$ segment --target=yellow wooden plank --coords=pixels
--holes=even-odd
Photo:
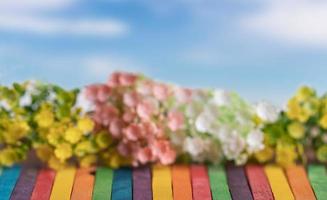
[[[166,166],[154,166],[152,169],[152,184],[153,196],[153,200],[171,200],[173,199],[172,190],[172,184],[171,171],[170,167]]]
[[[292,192],[282,168],[277,166],[269,165],[264,167],[264,169],[270,184],[275,200],[294,200],[294,196],[293,196]]]
[[[76,170],[75,168],[68,168],[57,172],[52,190],[50,198],[50,200],[70,200],[70,198],[74,182],[74,181]]]

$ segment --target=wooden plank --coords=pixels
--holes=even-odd
[[[228,166],[227,167],[227,175],[229,187],[233,200],[253,200],[249,185],[248,186],[247,180],[244,169],[243,167],[239,167],[231,165],[230,165]]]
[[[282,168],[277,166],[276,166],[269,165],[264,168],[270,184],[275,200],[294,200],[294,196],[293,196],[292,192]]]

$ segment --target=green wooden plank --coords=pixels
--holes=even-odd
[[[308,168],[308,174],[311,185],[315,193],[317,200],[326,200],[327,198],[327,177],[326,170],[324,165],[310,165]]]
[[[113,175],[113,170],[109,168],[102,167],[98,167],[96,171],[95,182],[92,199],[95,200],[111,200],[112,187]]]
[[[208,171],[210,183],[211,191],[213,200],[230,200],[232,199],[230,194],[227,180],[225,171],[223,167],[219,166],[209,166],[208,168],[209,170]]]

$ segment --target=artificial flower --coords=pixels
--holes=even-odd
[[[81,89],[66,90],[56,85],[33,81],[15,83],[11,86],[0,86],[0,167],[13,165],[26,159],[29,152],[33,150],[41,161],[47,163],[50,168],[59,169],[73,165],[85,167],[100,164],[116,168],[122,166],[135,166],[156,163],[167,165],[180,161],[218,164],[224,161],[233,161],[236,165],[245,164],[250,159],[262,163],[273,161],[283,166],[291,165],[298,161],[306,162],[312,158],[306,158],[305,150],[314,152],[317,160],[321,162],[327,162],[327,95],[319,96],[314,89],[306,86],[302,87],[289,99],[285,110],[281,110],[270,104],[263,102],[253,105],[243,99],[233,92],[219,89],[191,89],[156,81],[138,74],[119,72],[115,72],[109,78],[107,82],[88,86]]]
[[[84,133],[82,134],[87,134],[91,132],[94,128],[95,125],[93,121],[88,117],[83,117],[78,120],[77,125],[78,129]]]
[[[112,74],[106,84],[97,84],[91,85],[86,88],[86,93],[89,101],[93,103],[95,108],[92,117],[95,123],[95,127],[100,127],[101,136],[96,136],[96,140],[99,144],[100,149],[111,148],[108,138],[112,138],[112,141],[119,155],[114,156],[109,163],[115,166],[120,163],[118,158],[122,156],[130,160],[135,165],[157,162],[163,164],[169,164],[175,162],[176,154],[171,143],[167,138],[169,129],[176,131],[183,126],[183,116],[176,111],[170,110],[166,103],[171,96],[173,89],[168,85],[148,79],[136,74],[116,72]]]
[[[322,162],[326,162],[327,160],[327,145],[322,145],[324,146],[319,147],[317,151],[317,159]]]
[[[260,151],[256,152],[254,155],[254,156],[259,163],[264,163],[269,161],[273,159],[274,154],[274,150],[270,147],[266,146],[265,148]]]
[[[66,159],[70,158],[72,156],[73,152],[71,145],[67,143],[62,143],[60,144],[56,147],[56,148],[54,152],[56,157],[62,162],[66,161]]]
[[[71,127],[69,128],[68,128],[64,134],[64,136],[65,140],[73,144],[75,144],[81,139],[83,134],[82,131],[75,127]]]
[[[261,102],[256,105],[256,113],[258,116],[260,118],[266,122],[274,122],[278,119],[280,111],[274,106],[273,105],[266,102]]]
[[[327,129],[327,113],[326,114],[325,113],[319,121],[319,124],[322,128]]]
[[[288,133],[291,134],[289,135],[295,139],[300,139],[304,137],[305,133],[305,128],[301,123],[297,122],[292,122],[291,124],[287,126]]]
[[[298,157],[298,156],[295,150],[296,147],[295,146],[290,144],[285,144],[279,143],[277,144],[276,153],[276,162],[282,166],[286,167],[290,165],[293,165]]]

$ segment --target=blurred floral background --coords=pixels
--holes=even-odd
[[[157,79],[194,87],[216,87],[234,90],[250,100],[268,99],[274,103],[283,104],[299,85],[309,84],[322,93],[327,82],[325,77],[327,60],[327,26],[325,22],[327,18],[327,1],[291,0],[252,0],[248,1],[187,0],[164,1],[160,0],[96,0],[92,1],[78,0],[1,0],[0,5],[0,84],[32,79],[54,82],[66,87],[83,86],[92,82],[105,80],[108,74],[114,70],[137,71]]]

